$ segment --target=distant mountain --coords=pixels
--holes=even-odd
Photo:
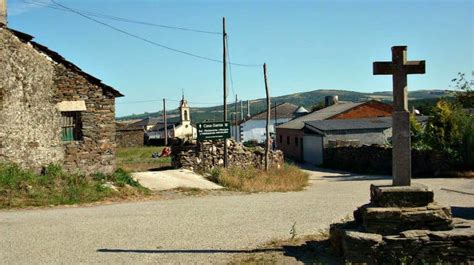
[[[297,93],[276,97],[271,97],[272,104],[277,104],[285,102],[291,103],[296,105],[303,106],[309,110],[315,105],[324,101],[326,96],[337,95],[340,101],[346,101],[359,102],[374,99],[388,102],[392,102],[392,92],[388,91],[375,92],[371,93],[364,93],[351,91],[331,89],[323,89],[306,92]],[[219,106],[192,108],[190,110],[193,122],[202,122],[207,120],[212,121],[222,120],[222,105]],[[423,104],[431,104],[441,97],[449,96],[452,91],[446,90],[420,90],[409,92],[409,100],[413,102],[423,102]],[[266,109],[266,100],[263,98],[250,101],[251,116]],[[131,115],[116,118],[119,120],[142,119],[148,117],[161,117],[162,111],[156,112]],[[178,121],[179,110],[175,109],[167,112],[170,122]],[[230,119],[235,107],[234,103],[228,105],[228,114]],[[246,101],[243,104],[243,112],[246,116]],[[240,112],[240,102],[237,107]]]

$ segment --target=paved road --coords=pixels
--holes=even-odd
[[[311,175],[311,185],[307,190],[300,192],[222,196],[192,197],[176,200],[118,204],[93,207],[10,211],[0,211],[0,263],[10,264],[95,263],[120,264],[137,263],[222,263],[233,253],[252,248],[275,238],[288,238],[291,225],[296,221],[296,230],[299,235],[313,233],[348,215],[358,206],[368,201],[370,183],[389,184],[390,180],[338,174],[313,171]],[[474,207],[474,195],[465,194],[474,192],[474,180],[458,179],[425,179],[414,181],[430,185],[435,191],[436,201],[458,207]],[[462,191],[466,193],[448,192],[440,188]]]

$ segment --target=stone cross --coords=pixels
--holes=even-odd
[[[425,61],[407,61],[407,46],[394,46],[392,49],[392,62],[373,62],[373,75],[392,75],[393,81],[393,106],[394,108],[392,116],[392,140],[393,144],[392,153],[392,164],[393,186],[409,186],[411,183],[411,153],[410,130],[408,105],[407,84],[407,74],[425,74]]]

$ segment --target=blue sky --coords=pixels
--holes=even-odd
[[[232,1],[210,0],[202,1],[114,0],[55,0],[59,3],[77,10],[86,11],[154,23],[218,32],[222,30],[222,16],[226,17],[231,62],[246,64],[268,64],[270,95],[275,96],[318,89],[342,89],[363,92],[391,90],[391,77],[372,75],[372,62],[391,60],[390,46],[408,45],[408,60],[426,60],[427,71],[426,75],[413,75],[409,77],[409,90],[447,88],[457,72],[466,72],[469,78],[474,68],[474,1],[451,0],[447,1],[356,1],[252,1],[248,0]],[[198,59],[170,51],[130,37],[72,13],[25,3],[25,1],[54,3],[49,0],[8,0],[10,27],[35,36],[36,41],[54,50],[86,71],[121,91],[126,96],[117,100],[117,116],[162,110],[161,98],[179,99],[183,89],[192,106],[216,105],[222,102],[222,64]],[[218,60],[222,59],[222,36],[174,30],[96,18],[113,26],[164,45]],[[234,101],[234,91],[243,100],[265,97],[262,67],[244,67],[232,66],[234,89],[229,86],[229,100]],[[169,102],[168,109],[177,107],[177,102]],[[156,100],[157,101],[136,103],[131,102]]]

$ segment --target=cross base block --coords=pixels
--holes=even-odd
[[[421,184],[414,184],[410,186],[399,186],[377,185],[371,185],[370,190],[371,198],[371,202],[374,206],[379,207],[419,207],[426,206],[434,201],[434,194],[432,190],[428,187]]]

